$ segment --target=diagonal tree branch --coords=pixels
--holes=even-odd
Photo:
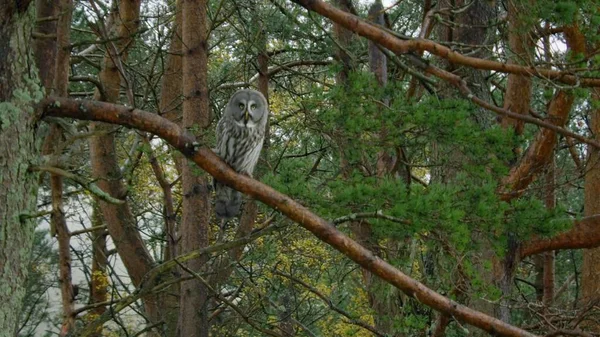
[[[338,230],[332,225],[289,197],[254,179],[237,173],[228,166],[206,146],[198,144],[193,136],[175,124],[155,114],[114,104],[91,101],[80,101],[64,98],[49,98],[42,101],[41,105],[46,116],[64,117],[113,123],[135,128],[158,135],[215,178],[260,201],[279,211],[311,232],[320,239],[344,254],[363,267],[422,303],[436,310],[447,314],[458,320],[499,336],[532,337],[536,335],[469,308],[441,295],[403,273],[354,241]]]
[[[502,184],[502,188],[499,192],[501,200],[508,201],[522,195],[530,184],[545,167],[552,158],[557,140],[557,136],[555,131],[548,128],[542,128],[537,134],[525,153],[516,165],[512,167],[508,176],[503,179]],[[551,101],[549,105],[548,112],[549,120],[554,123],[557,127],[562,127],[566,122],[574,100],[574,96],[562,90],[560,90]]]
[[[381,45],[397,54],[406,54],[411,52],[426,51],[443,58],[452,63],[485,70],[539,77],[548,80],[553,80],[574,86],[591,87],[600,86],[600,78],[583,77],[560,71],[550,69],[540,68],[504,63],[462,55],[441,44],[428,40],[422,39],[402,40],[395,35],[380,27],[349,13],[343,11],[320,0],[291,0],[296,3],[311,11],[315,12],[348,29]]]

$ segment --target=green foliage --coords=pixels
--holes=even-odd
[[[319,214],[329,219],[335,219],[355,213],[380,213],[403,222],[379,218],[367,218],[373,232],[373,240],[391,249],[385,257],[403,270],[413,270],[413,276],[424,280],[439,291],[451,292],[456,265],[455,259],[460,258],[462,277],[468,278],[470,297],[498,301],[505,294],[483,277],[482,270],[492,273],[492,261],[479,261],[479,254],[490,245],[498,258],[505,257],[513,241],[525,242],[535,236],[550,236],[568,228],[570,220],[565,217],[563,207],[548,210],[537,195],[528,194],[509,203],[499,200],[498,181],[508,174],[509,165],[516,160],[514,149],[527,142],[536,130],[519,137],[500,127],[482,128],[475,122],[480,110],[465,100],[427,97],[418,102],[408,102],[404,99],[403,82],[392,82],[384,89],[376,85],[372,76],[365,72],[354,72],[346,85],[333,87],[326,92],[317,87],[301,102],[311,113],[307,118],[309,132],[296,132],[288,147],[306,148],[305,153],[322,146],[311,133],[316,133],[331,144],[326,151],[327,162],[321,161],[322,173],[308,177],[315,160],[309,156],[280,160],[275,171],[262,178],[266,183],[308,205]],[[375,174],[378,152],[400,146],[409,154],[408,161],[416,165],[412,170],[430,183],[426,188],[413,182],[410,186],[396,176],[379,177]],[[409,335],[426,327],[432,318],[430,314],[405,306],[400,315],[387,318],[397,329]],[[451,180],[441,181],[435,175],[438,168],[450,171]],[[381,301],[390,298],[389,288],[383,287],[374,293]],[[423,257],[421,264],[413,259],[408,249],[420,249]],[[465,331],[458,328],[448,330],[448,335],[463,336]],[[412,248],[405,244],[408,240],[418,243]],[[350,169],[341,168],[343,159]],[[447,258],[449,248],[453,255]],[[351,224],[340,227],[351,228]]]
[[[265,177],[264,181],[283,192],[305,201],[326,217],[333,218],[357,212],[375,212],[381,210],[388,215],[410,221],[410,225],[399,225],[383,220],[372,220],[379,237],[397,239],[433,230],[444,230],[458,250],[472,249],[470,233],[480,231],[499,238],[509,231],[525,239],[533,234],[550,234],[564,227],[547,220],[560,216],[560,211],[547,212],[536,198],[520,199],[509,205],[500,201],[497,195],[497,180],[508,173],[508,163],[514,160],[513,149],[518,141],[505,130],[497,127],[481,130],[471,117],[479,111],[463,100],[427,100],[417,103],[408,103],[401,99],[402,93],[396,90],[401,85],[392,83],[386,91],[378,87],[370,75],[363,73],[353,73],[347,86],[337,86],[322,95],[315,95],[306,102],[307,107],[318,114],[319,131],[336,142],[331,157],[343,152],[344,158],[353,169],[344,176],[338,174],[324,183],[316,185],[306,180],[306,175],[300,173],[309,171],[312,162],[304,158],[285,161],[278,166],[278,174]],[[433,141],[439,147],[447,149],[440,162],[429,162],[433,167],[447,164],[447,154],[460,158],[460,162],[448,162],[459,166],[453,169],[459,171],[451,184],[432,183],[425,189],[416,185],[407,188],[401,179],[377,178],[373,173],[377,153],[386,147],[404,146],[411,149]],[[386,99],[392,102],[389,108],[381,107]],[[386,129],[385,138],[380,138],[379,130]]]

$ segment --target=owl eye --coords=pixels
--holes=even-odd
[[[237,106],[242,110],[243,110],[245,105],[242,103],[241,103]]]
[[[255,110],[256,108],[256,104],[252,104],[250,107],[251,110]]]

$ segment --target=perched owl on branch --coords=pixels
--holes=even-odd
[[[217,142],[215,152],[237,172],[251,176],[257,163],[263,144],[265,129],[268,117],[268,105],[264,96],[258,90],[244,89],[236,92],[230,99],[221,118],[218,123],[216,132]],[[238,214],[242,199],[241,193],[215,180],[215,190],[216,194],[215,209],[218,218],[227,219],[234,217]]]

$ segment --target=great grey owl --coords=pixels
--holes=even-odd
[[[244,89],[236,92],[230,99],[216,128],[217,143],[215,151],[219,156],[237,172],[251,176],[260,154],[263,144],[265,129],[268,118],[268,104],[264,96],[258,90]],[[241,193],[215,180],[215,190],[216,194],[215,211],[218,218],[227,219],[234,217],[238,214],[242,199]]]

